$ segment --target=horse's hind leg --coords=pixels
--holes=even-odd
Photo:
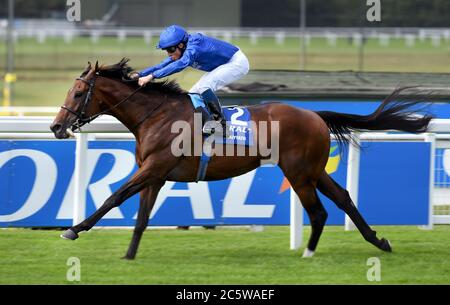
[[[361,233],[366,241],[371,243],[383,251],[392,252],[389,241],[383,238],[379,240],[376,236],[376,232],[371,229],[357,209],[350,198],[348,191],[344,189],[336,182],[324,171],[318,181],[317,186],[320,192],[321,192],[330,199],[341,209],[347,214]]]
[[[319,198],[313,183],[291,183],[295,191],[299,197],[301,202],[307,213],[310,219],[311,227],[311,234],[308,243],[307,247],[303,253],[303,257],[309,257],[313,256],[324,227],[325,223],[327,219],[328,215]]]

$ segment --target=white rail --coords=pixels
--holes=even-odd
[[[0,116],[0,132],[14,133],[21,132],[35,133],[50,132],[49,127],[54,120],[54,116],[29,116],[25,117],[9,116]],[[85,125],[83,128],[83,132],[88,133],[104,133],[129,132],[118,120],[110,116],[104,116],[98,118],[90,124]],[[450,119],[433,119],[430,123],[428,132],[441,133],[450,133]],[[399,139],[403,138],[408,139],[419,139],[423,138],[421,135],[388,133],[390,138]],[[362,133],[362,139],[375,139],[380,136],[384,137],[387,133],[377,132]]]
[[[36,37],[40,39],[43,37],[61,37],[67,39],[79,36],[114,36],[123,39],[127,37],[143,37],[145,38],[158,37],[163,28],[123,27],[109,27],[85,28],[78,28],[65,22],[57,25],[53,23],[45,24],[44,23],[23,25],[19,28],[14,28],[14,36],[18,38],[23,37]],[[280,35],[288,37],[299,37],[299,28],[263,28],[229,27],[206,28],[192,27],[186,29],[190,32],[201,32],[211,35],[224,37],[226,36],[249,37],[256,35],[260,37],[276,37]],[[446,39],[450,38],[450,28],[416,28],[412,27],[408,28],[383,27],[377,28],[363,28],[364,34],[369,37],[378,37],[384,35],[388,35],[397,38],[417,37],[421,38],[432,37],[442,37]],[[305,29],[306,35],[313,37],[327,37],[331,35],[339,37],[352,37],[361,33],[361,28],[357,27],[308,27]],[[0,26],[0,37],[6,36],[6,28]]]
[[[24,116],[26,114],[41,114],[39,115],[48,114],[55,114],[61,109],[58,107],[36,107],[30,106],[32,107],[25,106],[27,107],[19,106],[10,106],[6,107],[2,106],[4,107],[0,107],[0,114],[2,115],[6,114],[10,115],[12,114],[16,114],[20,116]]]

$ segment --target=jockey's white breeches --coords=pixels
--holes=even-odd
[[[209,72],[205,73],[193,87],[188,92],[202,94],[205,90],[210,89],[214,92],[219,89],[223,88],[227,85],[236,81],[248,73],[249,69],[249,63],[247,58],[244,53],[239,49],[232,57],[229,62],[220,66]]]

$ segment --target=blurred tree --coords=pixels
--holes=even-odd
[[[66,6],[66,0],[32,0],[34,1],[26,0],[15,0],[14,3],[15,10],[15,14],[16,18],[50,18],[56,15],[60,15],[65,14]],[[0,18],[6,18],[8,11],[8,6],[5,0],[2,0],[0,7]],[[5,2],[5,5],[2,3]]]
[[[241,26],[246,27],[299,27],[299,0],[280,0],[276,1],[270,0],[241,0]]]
[[[367,22],[365,13],[369,6],[366,6],[366,0],[307,0],[307,26],[352,27],[356,27],[362,25],[366,26],[399,27],[450,27],[450,1],[446,0],[381,0],[381,22]],[[254,27],[299,27],[299,8],[300,0],[281,0],[276,2],[268,0],[242,0],[241,4],[242,10],[241,20],[243,26]]]
[[[381,22],[368,22],[364,13],[360,8],[365,6],[366,0],[307,0],[307,26],[336,26],[340,27],[349,26],[358,26],[362,24],[366,26],[399,27],[450,27],[450,0],[381,0]],[[300,20],[300,0],[241,0],[241,25],[245,27],[298,27]],[[64,18],[67,7],[65,0],[15,0],[15,13],[17,18],[53,18],[57,17]],[[0,18],[6,18],[8,9],[6,0],[0,0]],[[133,4],[139,2],[143,4],[150,3],[150,0],[133,0]],[[129,11],[130,16],[134,15],[133,11]],[[212,1],[223,1],[221,0],[208,0]]]

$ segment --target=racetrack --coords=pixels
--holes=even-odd
[[[310,259],[301,259],[301,252],[289,251],[289,227],[265,227],[264,232],[252,232],[245,228],[220,228],[216,230],[192,229],[188,231],[154,229],[147,231],[143,237],[137,259],[133,261],[122,260],[130,240],[132,231],[120,229],[96,229],[81,235],[75,242],[59,239],[60,230],[0,229],[0,284],[69,284],[73,283],[88,284],[378,284],[450,284],[450,264],[448,257],[450,250],[450,226],[437,226],[432,230],[423,230],[413,226],[385,226],[375,227],[379,237],[387,237],[392,243],[394,253],[384,253],[364,241],[357,231],[345,232],[341,226],[326,226],[315,256]],[[69,257],[79,257],[81,265],[81,282],[67,282],[66,273],[69,268],[66,264]],[[372,257],[378,257],[381,263],[381,281],[368,282],[367,273],[372,266],[367,264],[367,260]],[[305,244],[311,230],[306,226]]]

